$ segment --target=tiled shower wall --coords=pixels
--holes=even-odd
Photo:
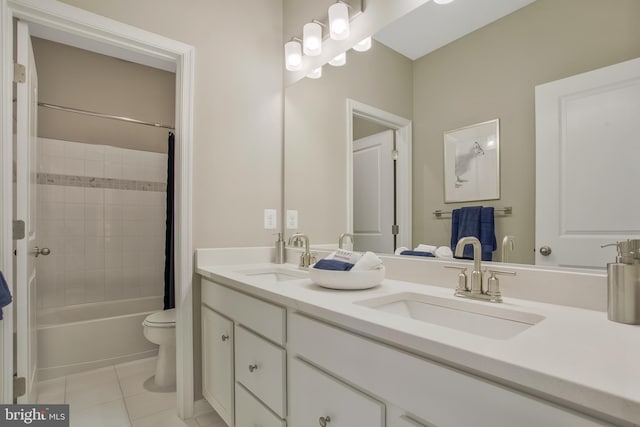
[[[39,257],[37,263],[37,291],[39,308],[46,308],[128,298],[163,295],[167,155],[113,147],[38,138],[37,241],[39,246],[51,248],[51,255]]]

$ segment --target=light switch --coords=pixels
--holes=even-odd
[[[264,228],[267,229],[276,229],[277,227],[277,210],[275,209],[265,209],[264,212]]]
[[[287,229],[297,229],[298,227],[298,211],[296,210],[287,210],[286,215],[286,225]]]

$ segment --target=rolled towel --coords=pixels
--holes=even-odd
[[[404,251],[410,250],[406,247],[400,247],[395,250],[394,255],[402,255],[400,254]]]
[[[338,271],[347,271],[351,270],[354,266],[354,264],[334,259],[326,259],[326,258],[318,261],[312,268],[318,269]]]
[[[442,246],[437,248],[435,252],[435,256],[438,258],[449,259],[453,259],[453,253],[451,249],[446,246]]]
[[[382,265],[382,261],[374,252],[366,251],[352,269],[352,271],[366,271],[375,269]]]
[[[415,256],[428,257],[435,257],[434,253],[422,251],[416,251],[406,250],[402,252],[401,251],[401,255]]]
[[[422,252],[435,253],[435,251],[437,248],[437,246],[421,244],[418,245],[418,246],[414,248],[414,251]]]
[[[353,264],[357,263],[362,255],[360,253],[342,249],[333,252],[324,259],[333,259]]]

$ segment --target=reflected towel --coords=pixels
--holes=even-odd
[[[435,256],[432,252],[419,251],[413,250],[415,251],[408,250],[404,250],[406,251],[401,252],[401,255],[415,256],[426,257],[435,257]]]
[[[445,246],[441,246],[436,249],[435,254],[436,258],[448,259],[452,259],[453,257],[453,253],[451,249],[449,247]]]
[[[395,250],[394,255],[401,255],[402,252],[410,249],[406,247],[400,247]]]
[[[480,216],[480,233],[479,237],[482,247],[482,261],[492,261],[492,252],[497,249],[497,242],[495,234],[495,224],[494,207],[483,207]]]
[[[337,271],[348,271],[353,268],[354,264],[338,260],[332,259],[326,259],[326,258],[318,261],[312,268],[319,269]]]
[[[414,251],[425,252],[434,253],[437,248],[437,246],[423,244],[419,244],[418,246],[414,248]]]
[[[2,307],[6,306],[12,302],[12,297],[7,283],[2,272],[0,270],[0,320],[4,319],[3,318],[2,311]]]
[[[355,264],[352,270],[355,271],[363,271],[372,270],[377,268],[382,265],[382,261],[374,252],[366,251],[362,256],[359,261]]]
[[[452,222],[451,245],[452,250],[455,251],[457,243],[462,237],[472,236],[478,238],[482,247],[482,260],[487,261],[492,261],[492,253],[497,247],[497,243],[495,235],[494,216],[494,207],[470,206],[452,210]],[[473,249],[472,245],[466,245],[464,249],[462,258],[469,259],[473,259]]]

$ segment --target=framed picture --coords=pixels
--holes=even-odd
[[[499,118],[450,131],[444,132],[444,191],[445,203],[487,200],[500,199],[500,188],[499,131]]]

